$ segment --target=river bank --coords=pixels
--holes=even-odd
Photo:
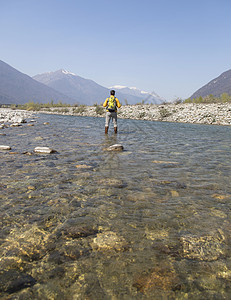
[[[149,104],[127,105],[122,106],[118,111],[118,117],[124,119],[146,120],[151,121],[177,122],[182,123],[208,124],[217,125],[231,125],[231,103],[207,104],[202,104],[188,103],[186,104],[175,104],[153,105]],[[61,107],[43,108],[38,112],[41,113],[82,116],[97,117],[105,117],[105,109],[101,106],[86,106],[82,105],[77,107]],[[7,125],[7,123],[23,123],[28,118],[32,118],[35,112],[19,110],[4,109],[0,109],[0,126],[2,127]]]
[[[217,104],[202,104],[188,103],[186,104],[177,104],[153,105],[149,104],[129,105],[125,105],[121,107],[118,111],[118,118],[129,119],[156,121],[174,122],[187,123],[208,124],[219,125],[231,125],[231,103]],[[99,106],[81,106],[76,108],[75,107],[57,108],[43,109],[42,112],[69,115],[87,116],[96,117],[104,117],[105,110]]]

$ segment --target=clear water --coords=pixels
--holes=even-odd
[[[231,293],[231,211],[231,192],[230,181],[231,169],[230,148],[231,136],[230,127],[126,120],[119,120],[119,132],[117,137],[110,128],[108,137],[104,135],[104,119],[68,116],[40,115],[33,127],[27,126],[3,129],[7,136],[0,136],[0,144],[11,145],[12,151],[0,151],[1,172],[0,177],[0,222],[1,226],[0,241],[0,275],[4,282],[0,284],[1,296],[11,299],[228,299]],[[27,155],[37,146],[49,146],[58,152],[48,155],[38,154]],[[109,152],[104,149],[115,143],[121,143],[126,149],[122,152]],[[43,125],[48,120],[51,125]]]

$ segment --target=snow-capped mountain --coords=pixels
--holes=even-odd
[[[72,98],[72,99],[76,99],[76,102],[88,105],[92,105],[96,103],[101,104],[109,95],[110,90],[98,84],[92,80],[86,79],[66,70],[61,69],[57,71],[45,73],[34,76],[33,79],[34,79]],[[116,95],[123,105],[127,102],[130,104],[135,104],[141,102],[141,98],[131,94],[127,94],[121,93],[123,92],[116,88]]]
[[[83,78],[71,72],[61,69],[54,72],[50,72],[37,75],[32,78],[36,80],[51,87],[56,90],[76,100],[76,102],[89,105],[92,105],[96,103],[99,103],[105,100],[109,93],[108,89],[103,87],[99,85],[95,82],[91,80]]]
[[[115,85],[111,87],[110,88],[110,89],[114,89],[121,92],[122,93],[127,95],[131,95],[140,98],[140,102],[148,103],[159,104],[165,102],[166,100],[158,95],[154,92],[150,93],[145,91],[139,90],[138,88],[134,87],[128,87],[120,85]]]

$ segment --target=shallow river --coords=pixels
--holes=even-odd
[[[104,136],[104,118],[99,118],[46,115],[39,115],[34,126],[24,125],[20,127],[1,130],[7,136],[0,136],[0,145],[11,145],[12,151],[0,151],[1,172],[0,177],[0,256],[0,296],[4,299],[185,299],[229,299],[231,292],[231,189],[230,183],[231,171],[230,145],[231,141],[231,128],[226,126],[214,126],[126,120],[119,120],[117,137],[109,128],[109,136]],[[33,154],[35,146],[48,146],[58,151],[53,154]],[[115,143],[121,143],[124,147],[124,152],[109,152],[104,149]]]

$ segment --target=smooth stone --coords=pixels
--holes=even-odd
[[[14,123],[9,126],[11,127],[18,127],[23,126],[19,123]]]
[[[110,146],[106,149],[109,151],[123,151],[124,149],[124,147],[120,144],[115,144]]]
[[[107,232],[100,233],[94,238],[92,243],[91,245],[93,250],[102,251],[114,250],[117,252],[124,251],[128,249],[128,245],[123,237],[119,236],[114,232],[110,231],[105,231]]]
[[[6,145],[0,145],[0,150],[11,150],[11,147]]]
[[[79,169],[88,169],[92,168],[92,166],[83,164],[84,165],[76,165],[75,167]]]
[[[36,147],[34,150],[34,152],[39,153],[44,153],[48,154],[56,152],[56,151],[48,147]]]

